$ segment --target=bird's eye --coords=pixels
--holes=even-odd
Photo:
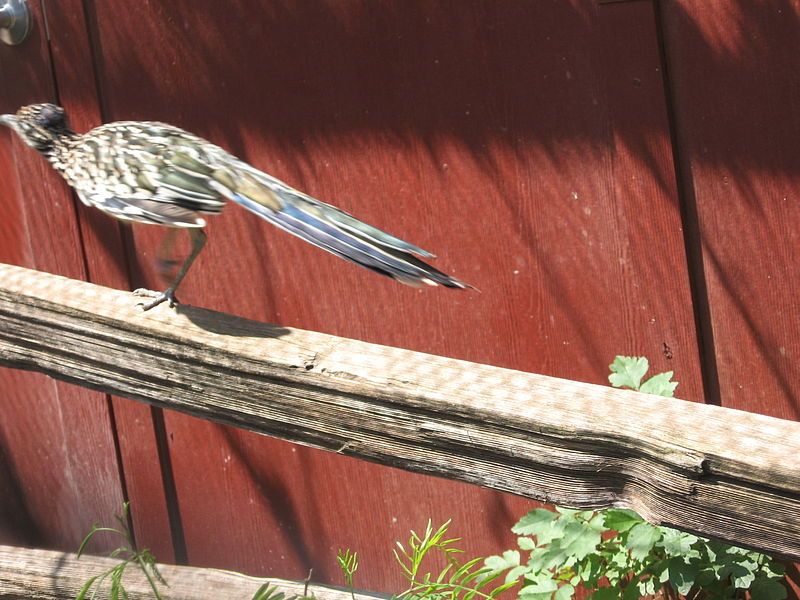
[[[41,126],[48,127],[52,127],[58,125],[63,122],[64,118],[63,111],[57,107],[53,106],[45,106],[39,113],[36,120]]]

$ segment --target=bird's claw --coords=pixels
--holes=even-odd
[[[168,302],[170,308],[173,308],[178,302],[173,288],[167,288],[164,292],[159,292],[143,288],[139,288],[133,291],[133,295],[152,299],[149,301],[142,301],[137,303],[137,306],[142,306],[143,311],[147,311],[164,302]]]

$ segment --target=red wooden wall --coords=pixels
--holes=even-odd
[[[646,354],[657,370],[675,370],[680,396],[793,419],[800,413],[797,308],[799,237],[800,56],[796,51],[800,4],[793,0],[752,3],[741,0],[630,2],[481,0],[177,0],[123,1],[33,0],[37,28],[22,47],[0,47],[0,112],[34,101],[58,101],[67,108],[77,130],[118,119],[163,120],[203,135],[257,166],[316,196],[439,254],[437,266],[479,287],[482,293],[407,289],[310,247],[233,206],[209,226],[210,242],[181,290],[183,301],[253,318],[475,361],[603,384],[614,354]],[[412,528],[451,517],[473,554],[511,548],[509,526],[532,505],[526,500],[315,451],[11,370],[0,370],[0,541],[74,550],[92,521],[109,519],[130,498],[136,538],[161,559],[287,577],[338,581],[335,548],[348,546],[362,553],[359,586],[391,592],[399,582],[390,547]],[[0,260],[122,288],[159,287],[151,262],[161,231],[144,226],[130,230],[78,204],[41,159],[4,131],[0,137]]]

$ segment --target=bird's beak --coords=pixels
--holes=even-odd
[[[0,124],[11,127],[15,124],[17,119],[15,115],[11,114],[4,114],[0,116]]]

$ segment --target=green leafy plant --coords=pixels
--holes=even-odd
[[[406,600],[417,599],[444,600],[471,600],[475,599],[492,600],[504,591],[516,585],[517,581],[491,586],[501,575],[490,568],[481,566],[484,558],[477,558],[461,563],[456,558],[464,551],[456,547],[461,538],[448,538],[449,520],[434,530],[429,519],[423,536],[412,531],[406,547],[398,541],[393,553],[409,585],[408,589],[394,597]],[[445,567],[433,573],[423,567],[431,558],[440,560],[444,559]]]
[[[646,522],[634,510],[610,509],[601,512],[570,510],[556,507],[556,512],[539,508],[525,515],[511,530],[518,535],[519,550],[509,550],[500,555],[487,558],[484,565],[495,574],[505,574],[505,585],[520,581],[519,597],[524,600],[570,600],[579,584],[591,591],[592,600],[637,600],[642,597],[657,596],[670,600],[678,598],[720,600],[744,598],[747,590],[751,600],[781,600],[788,595],[783,584],[783,567],[768,556],[666,527],[656,526]],[[672,398],[678,383],[671,381],[673,372],[660,373],[641,382],[650,367],[647,358],[617,356],[609,367],[611,385]],[[520,551],[529,553],[524,562]]]
[[[521,581],[520,598],[524,600],[566,600],[572,597],[578,584],[592,591],[591,600],[634,600],[648,596],[660,596],[667,599],[686,598],[728,599],[744,597],[747,589],[752,600],[782,600],[787,594],[782,582],[783,567],[767,556],[760,553],[709,540],[670,528],[649,524],[633,511],[625,509],[611,509],[600,512],[559,509],[555,511],[537,509],[524,516],[511,530],[519,535],[518,544],[521,551],[528,552],[527,560],[523,562],[519,551],[509,551],[500,556],[489,557],[484,564],[496,573],[505,573],[505,583]]]
[[[129,502],[124,502],[122,514],[114,516],[119,526],[115,527],[103,527],[95,523],[81,543],[76,556],[81,557],[91,539],[99,532],[110,532],[123,538],[124,544],[112,551],[108,556],[120,559],[120,563],[102,573],[87,580],[78,593],[75,600],[94,599],[107,579],[110,584],[110,597],[124,599],[129,597],[122,580],[126,568],[131,564],[138,566],[144,574],[157,600],[162,600],[156,582],[167,585],[157,568],[155,557],[147,549],[139,550],[135,547],[128,524],[129,520]]]

